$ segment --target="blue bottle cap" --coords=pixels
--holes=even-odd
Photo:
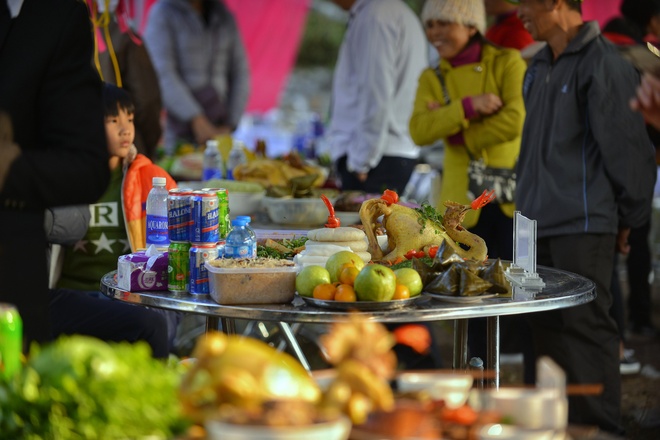
[[[240,219],[244,220],[246,224],[249,224],[251,222],[251,218],[252,217],[243,215],[241,216],[237,216],[236,219]]]
[[[241,216],[238,217],[231,221],[232,226],[244,226],[247,224],[245,219],[240,217],[243,217]]]

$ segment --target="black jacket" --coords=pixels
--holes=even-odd
[[[543,48],[531,61],[524,83],[524,94],[527,113],[517,171],[516,205],[523,215],[537,221],[538,237],[585,233],[616,233],[619,226],[639,227],[649,218],[656,173],[654,150],[645,130],[643,118],[629,108],[629,101],[640,79],[633,67],[618,54],[617,49],[601,35],[596,22],[587,22],[561,55],[554,61],[550,47]]]

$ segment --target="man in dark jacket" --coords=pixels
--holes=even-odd
[[[84,3],[78,0],[0,0],[0,108],[6,112],[13,127],[13,135],[9,134],[9,124],[4,124],[6,136],[0,135],[0,277],[2,281],[0,301],[16,305],[23,319],[26,340],[46,341],[50,339],[48,279],[46,256],[47,245],[44,228],[44,210],[51,206],[91,203],[99,198],[105,190],[109,179],[108,158],[103,121],[100,78],[92,66],[93,41],[88,11]]]
[[[646,134],[642,117],[629,110],[628,101],[639,81],[638,74],[601,35],[596,22],[582,22],[581,0],[519,0],[519,17],[535,39],[549,43],[531,61],[524,83],[524,94],[527,111],[518,166],[517,206],[524,216],[538,221],[537,260],[539,264],[567,270],[587,277],[595,282],[597,297],[592,302],[575,307],[530,315],[528,321],[532,327],[536,354],[550,356],[565,370],[568,383],[599,383],[605,387],[600,396],[569,397],[569,422],[594,425],[611,432],[620,432],[620,409],[619,340],[616,324],[608,313],[612,300],[609,288],[616,245],[625,250],[630,227],[640,227],[648,217],[656,172],[653,148]]]

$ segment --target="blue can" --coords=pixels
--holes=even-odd
[[[205,266],[206,261],[215,260],[218,256],[216,244],[203,244],[201,245],[193,245],[190,249],[190,269],[189,288],[188,290],[190,294],[209,294],[209,273]]]
[[[191,196],[191,207],[192,225],[190,233],[190,241],[194,244],[216,244],[219,239],[219,222],[218,199],[217,194],[212,191],[208,191],[199,190],[193,192]]]
[[[191,210],[191,199],[192,190],[176,188],[170,190],[168,194],[168,235],[171,242],[185,242],[190,241],[190,233],[192,221]]]

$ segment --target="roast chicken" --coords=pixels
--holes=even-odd
[[[484,261],[487,257],[487,246],[482,238],[464,229],[461,224],[467,212],[471,209],[479,209],[494,199],[493,193],[484,193],[468,206],[449,201],[445,202],[446,211],[443,216],[437,215],[428,215],[431,209],[428,205],[426,210],[410,208],[399,204],[389,197],[384,196],[378,199],[370,199],[363,202],[359,212],[360,218],[369,242],[368,250],[372,256],[372,260],[391,263],[402,259],[410,250],[425,251],[432,246],[442,244],[444,240],[464,259],[479,261]],[[380,227],[378,220],[382,215],[382,227],[386,230],[387,238],[387,248],[384,252],[377,241],[376,230]]]

